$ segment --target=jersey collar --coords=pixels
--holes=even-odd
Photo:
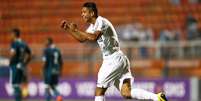
[[[15,38],[15,41],[20,42],[23,40],[21,38],[17,38],[16,40]]]
[[[55,44],[52,44],[51,46],[50,44],[50,48],[55,48],[56,47]]]

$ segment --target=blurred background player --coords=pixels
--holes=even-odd
[[[139,100],[143,100],[162,101],[167,101],[165,95],[161,93],[157,94],[152,93],[144,90],[136,88],[132,88],[131,83],[132,85],[132,78],[133,78],[130,71],[130,64],[128,59],[123,53],[120,49],[119,43],[118,39],[117,34],[112,24],[107,19],[100,16],[98,16],[98,11],[96,7],[96,4],[92,2],[86,2],[88,3],[84,3],[82,8],[81,15],[83,19],[85,22],[91,24],[85,32],[78,29],[76,24],[72,23],[68,23],[65,21],[62,22],[62,28],[70,32],[72,36],[81,42],[88,41],[97,41],[102,52],[103,57],[103,61],[102,65],[99,70],[98,75],[97,85],[95,93],[95,101],[105,101],[104,95],[108,87],[115,85],[116,87],[120,91],[122,96],[127,99],[131,99],[131,98]]]
[[[45,93],[46,101],[50,101],[51,99],[51,92],[49,91],[53,90],[54,95],[57,97],[57,101],[62,101],[62,98],[60,94],[56,88],[57,84],[58,84],[59,78],[60,77],[62,68],[63,62],[60,50],[57,48],[53,42],[52,38],[47,38],[45,43],[46,47],[44,50],[43,58],[44,64],[43,72],[44,78],[44,82],[46,87],[45,89]]]
[[[15,98],[16,101],[21,101],[22,99],[22,85],[26,85],[27,83],[27,69],[26,67],[29,62],[30,62],[31,58],[31,51],[28,45],[24,42],[22,40],[20,37],[20,30],[17,28],[13,29],[12,28],[12,32],[11,36],[12,40],[10,52],[10,72],[11,70],[10,75],[12,86],[14,90],[14,94]],[[27,87],[24,94],[27,95],[28,93]]]

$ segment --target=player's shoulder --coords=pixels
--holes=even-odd
[[[102,16],[98,16],[97,20],[100,21],[110,21],[108,19]]]
[[[98,16],[97,19],[98,20],[105,20],[106,18],[102,16]]]
[[[11,45],[13,47],[17,47],[21,45],[19,42],[19,41],[16,40],[12,42]]]
[[[24,41],[23,40],[19,43],[21,43],[21,45],[25,46],[23,47],[28,47],[29,48],[28,44]]]
[[[51,48],[47,47],[42,50],[46,53],[47,52],[51,50],[49,49]]]
[[[101,16],[98,16],[97,21],[98,23],[102,23],[102,25],[109,25],[109,26],[113,24],[106,18]]]
[[[21,43],[27,46],[28,46],[27,41],[26,43],[23,39],[21,42]]]
[[[60,49],[57,47],[55,47],[55,51],[60,52]]]
[[[96,20],[96,23],[99,23],[104,21],[107,20],[107,19],[101,16],[98,16]]]
[[[26,46],[27,46],[27,43],[24,41],[20,39],[21,40],[17,40],[16,43],[17,45]]]
[[[17,44],[17,42],[16,41],[12,41],[10,45],[13,46]]]

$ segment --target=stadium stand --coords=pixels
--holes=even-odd
[[[23,32],[22,38],[29,43],[34,53],[34,57],[40,57],[41,53],[38,49],[42,50],[43,46],[42,43],[45,38],[51,36],[59,46],[61,48],[64,55],[67,59],[65,59],[64,72],[63,74],[66,76],[85,76],[96,75],[97,69],[100,63],[99,58],[97,62],[89,62],[91,57],[87,57],[88,60],[85,62],[84,56],[90,54],[85,51],[87,50],[91,52],[91,47],[90,46],[85,50],[80,50],[84,53],[78,53],[79,50],[75,51],[67,49],[69,51],[66,51],[66,48],[75,49],[78,47],[86,47],[86,45],[80,44],[74,39],[69,35],[60,30],[60,22],[64,19],[66,19],[82,25],[83,23],[80,18],[80,11],[83,1],[81,0],[51,0],[51,2],[47,0],[32,0],[29,2],[26,0],[3,0],[0,4],[0,48],[5,50],[1,50],[1,55],[4,56],[8,53],[6,51],[9,47],[9,41],[10,43],[9,34],[9,30],[14,27],[19,27]],[[178,5],[173,4],[168,0],[118,0],[118,2],[115,0],[108,0],[106,4],[104,0],[95,0],[97,3],[99,8],[100,14],[106,17],[117,26],[126,24],[130,23],[139,22],[146,26],[153,28],[155,39],[158,39],[160,31],[170,26],[174,27],[178,27],[182,29],[182,36],[185,37],[186,30],[185,29],[185,21],[187,16],[190,12],[198,21],[198,25],[201,29],[201,3],[193,4],[188,3],[187,0],[182,0],[182,2]],[[161,77],[161,72],[166,62],[162,59],[157,60],[153,59],[149,59],[147,62],[143,60],[140,62],[147,63],[147,68],[142,68],[140,64],[139,67],[133,68],[132,69],[135,73],[135,75],[153,77]],[[171,68],[170,75],[173,76],[181,75],[188,76],[196,76],[201,77],[201,61],[199,58],[196,67],[178,68]],[[34,76],[38,76],[40,73],[37,68],[41,68],[41,63],[38,58],[35,58],[31,64],[30,67]],[[68,57],[73,57],[73,54],[79,58],[80,55],[84,55],[83,57],[84,59],[78,61],[68,60]],[[76,44],[76,47],[68,46],[69,43]],[[92,49],[94,49],[96,54],[96,47]],[[85,24],[82,28],[86,28]],[[135,67],[135,61],[133,63]]]

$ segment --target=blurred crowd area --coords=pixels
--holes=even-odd
[[[114,25],[118,33],[121,44],[122,50],[126,53],[130,60],[131,64],[131,68],[136,77],[190,77],[192,76],[201,77],[201,4],[201,0],[118,0],[118,2],[115,0],[90,0],[96,2],[99,9],[99,14],[104,17],[108,18]],[[1,64],[4,64],[8,56],[10,41],[10,30],[17,27],[21,29],[23,39],[29,44],[32,49],[33,55],[33,59],[29,67],[32,76],[41,77],[41,72],[42,64],[41,57],[44,46],[44,40],[48,37],[52,37],[62,52],[64,60],[64,66],[63,75],[70,77],[95,77],[101,64],[101,57],[99,48],[94,44],[90,42],[84,44],[80,44],[67,33],[62,31],[60,28],[60,24],[63,19],[77,23],[81,30],[88,26],[82,22],[80,14],[82,5],[86,0],[50,0],[30,0],[28,3],[27,0],[0,0],[0,52]]]
[[[140,22],[135,22],[128,24],[122,25],[117,27],[118,32],[122,34],[121,35],[120,38],[125,41],[133,41],[137,42],[142,41],[159,41],[163,42],[172,41],[185,41],[200,40],[201,38],[201,31],[199,26],[199,22],[193,15],[189,14],[190,15],[187,15],[183,24],[184,25],[179,26],[175,26],[177,25],[177,22],[171,21],[166,21],[160,22],[165,25],[167,26],[163,28],[162,28],[156,32],[154,30],[151,26],[147,26]]]
[[[160,47],[161,58],[167,59],[172,58],[201,58],[201,48],[199,44],[201,44],[201,31],[198,25],[199,23],[197,19],[192,15],[189,14],[186,18],[184,23],[182,26],[184,27],[174,26],[175,23],[170,21],[165,21],[161,23],[167,23],[167,26],[155,32],[153,28],[149,26],[147,26],[139,22],[136,22],[124,25],[118,26],[117,29],[118,33],[120,33],[120,40],[126,42],[135,42],[132,44],[138,44],[140,45],[139,50],[138,54],[140,54],[139,58],[154,58],[151,55],[150,50],[147,48],[150,48],[150,45],[154,46],[153,42],[159,42],[156,44],[161,44],[158,48]],[[183,55],[181,57],[180,53],[181,54]]]

